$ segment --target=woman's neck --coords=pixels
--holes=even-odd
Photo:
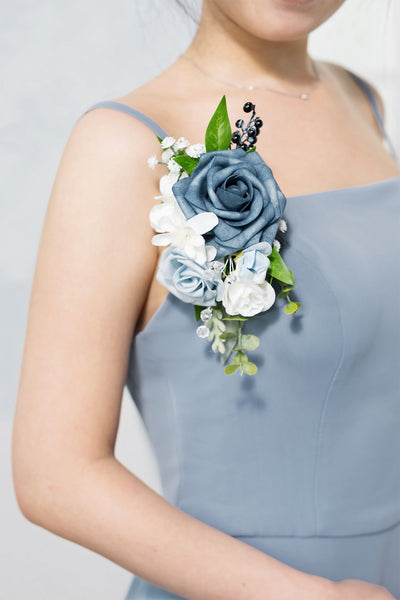
[[[292,41],[271,41],[258,38],[241,28],[233,21],[227,18],[218,8],[215,3],[209,3],[205,1],[198,29],[194,38],[186,51],[188,55],[212,75],[243,84],[262,85],[279,81],[290,82],[294,85],[308,84],[314,76],[310,58],[307,53],[307,37]]]

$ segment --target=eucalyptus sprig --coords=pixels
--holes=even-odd
[[[256,335],[242,333],[243,322],[249,319],[248,318],[240,316],[234,317],[227,317],[222,320],[234,321],[238,321],[238,334],[237,336],[238,346],[233,349],[234,355],[232,359],[232,363],[226,366],[224,370],[226,374],[234,374],[239,368],[241,376],[244,372],[249,375],[254,375],[257,371],[257,367],[255,363],[249,361],[246,352],[254,350],[259,346],[260,340]],[[225,335],[230,336],[230,333]]]

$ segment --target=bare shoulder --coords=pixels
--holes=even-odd
[[[99,156],[106,156],[112,160],[130,161],[134,158],[138,159],[148,151],[158,148],[159,143],[154,133],[140,120],[119,110],[108,107],[97,107],[83,114],[77,122],[72,130],[67,146],[73,144],[85,151],[95,148]]]
[[[368,107],[368,103],[366,100],[365,94],[358,84],[356,82],[347,68],[340,64],[327,61],[319,61],[319,65],[332,77],[335,78],[352,100],[361,107]],[[378,89],[363,75],[356,73],[365,80],[371,88],[375,96],[383,118],[385,115],[385,108],[383,99]]]

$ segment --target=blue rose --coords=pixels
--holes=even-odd
[[[202,265],[189,258],[180,248],[170,245],[164,251],[161,256],[157,273],[156,278],[159,282],[182,301],[203,306],[214,306],[216,303],[216,296],[218,283],[221,282],[220,274],[204,265]]]
[[[240,256],[236,258],[236,272],[239,278],[249,278],[258,283],[263,283],[265,280],[270,261],[268,257],[272,252],[272,248],[270,244],[266,242],[263,242],[247,247]]]
[[[286,200],[273,175],[271,170],[257,152],[246,153],[242,148],[208,152],[201,155],[198,164],[190,176],[179,180],[173,185],[172,190],[183,213],[188,218],[202,212],[213,212],[218,216],[219,222],[212,230],[204,235],[207,244],[213,245],[217,249],[216,259],[261,242],[267,242],[272,244],[285,208]]]

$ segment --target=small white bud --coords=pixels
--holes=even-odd
[[[147,161],[150,168],[153,169],[154,169],[157,164],[158,164],[158,160],[156,155],[154,153],[153,155],[149,157],[148,161]]]
[[[287,224],[285,220],[285,219],[282,218],[280,221],[279,226],[279,230],[284,233],[287,231]]]

